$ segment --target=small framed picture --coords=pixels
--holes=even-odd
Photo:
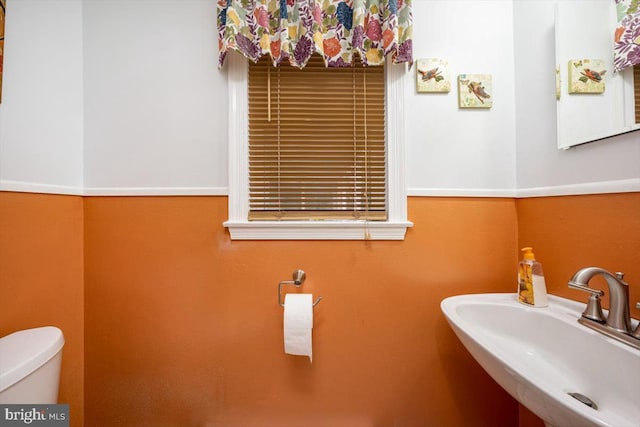
[[[556,65],[555,75],[555,79],[556,99],[560,101],[561,95],[561,82],[560,67]]]
[[[492,78],[490,74],[460,74],[458,78],[459,108],[492,108]]]
[[[606,72],[604,60],[596,59],[574,59],[569,61],[568,66],[568,92],[571,94],[597,94],[604,93],[605,87],[605,81],[604,77]]]
[[[446,60],[437,58],[429,58],[425,59],[418,59],[416,62],[416,88],[418,93],[446,93],[450,91],[451,87],[450,75],[448,62]]]

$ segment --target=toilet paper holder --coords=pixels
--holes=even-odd
[[[282,285],[293,285],[299,288],[306,279],[306,274],[303,270],[299,269],[294,271],[292,276],[294,280],[287,280],[279,282],[278,287],[278,304],[282,307],[284,307],[284,303],[280,301],[282,301]],[[320,295],[312,305],[314,307],[323,299]]]

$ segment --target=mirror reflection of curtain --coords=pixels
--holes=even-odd
[[[2,83],[3,63],[4,41],[4,30],[5,24],[4,26],[5,14],[5,0],[0,0],[0,59],[0,103],[2,99]]]
[[[640,6],[638,0],[615,0],[616,4],[617,18],[618,22],[615,32],[614,67],[616,72],[621,71],[628,67],[640,64]]]

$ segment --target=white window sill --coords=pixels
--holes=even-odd
[[[226,221],[223,225],[229,229],[232,240],[404,240],[406,229],[412,226],[413,222],[375,222],[355,221],[270,221],[240,222]]]

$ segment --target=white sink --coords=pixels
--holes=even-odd
[[[530,308],[516,301],[516,294],[477,294],[448,297],[442,301],[441,308],[457,336],[472,355],[494,380],[516,399],[550,425],[574,427],[600,426],[623,427],[640,426],[640,351],[605,336],[576,322],[586,306],[582,303],[550,295],[548,308]],[[568,394],[580,393],[595,403],[598,409],[591,408]],[[632,320],[634,326],[638,323]]]

